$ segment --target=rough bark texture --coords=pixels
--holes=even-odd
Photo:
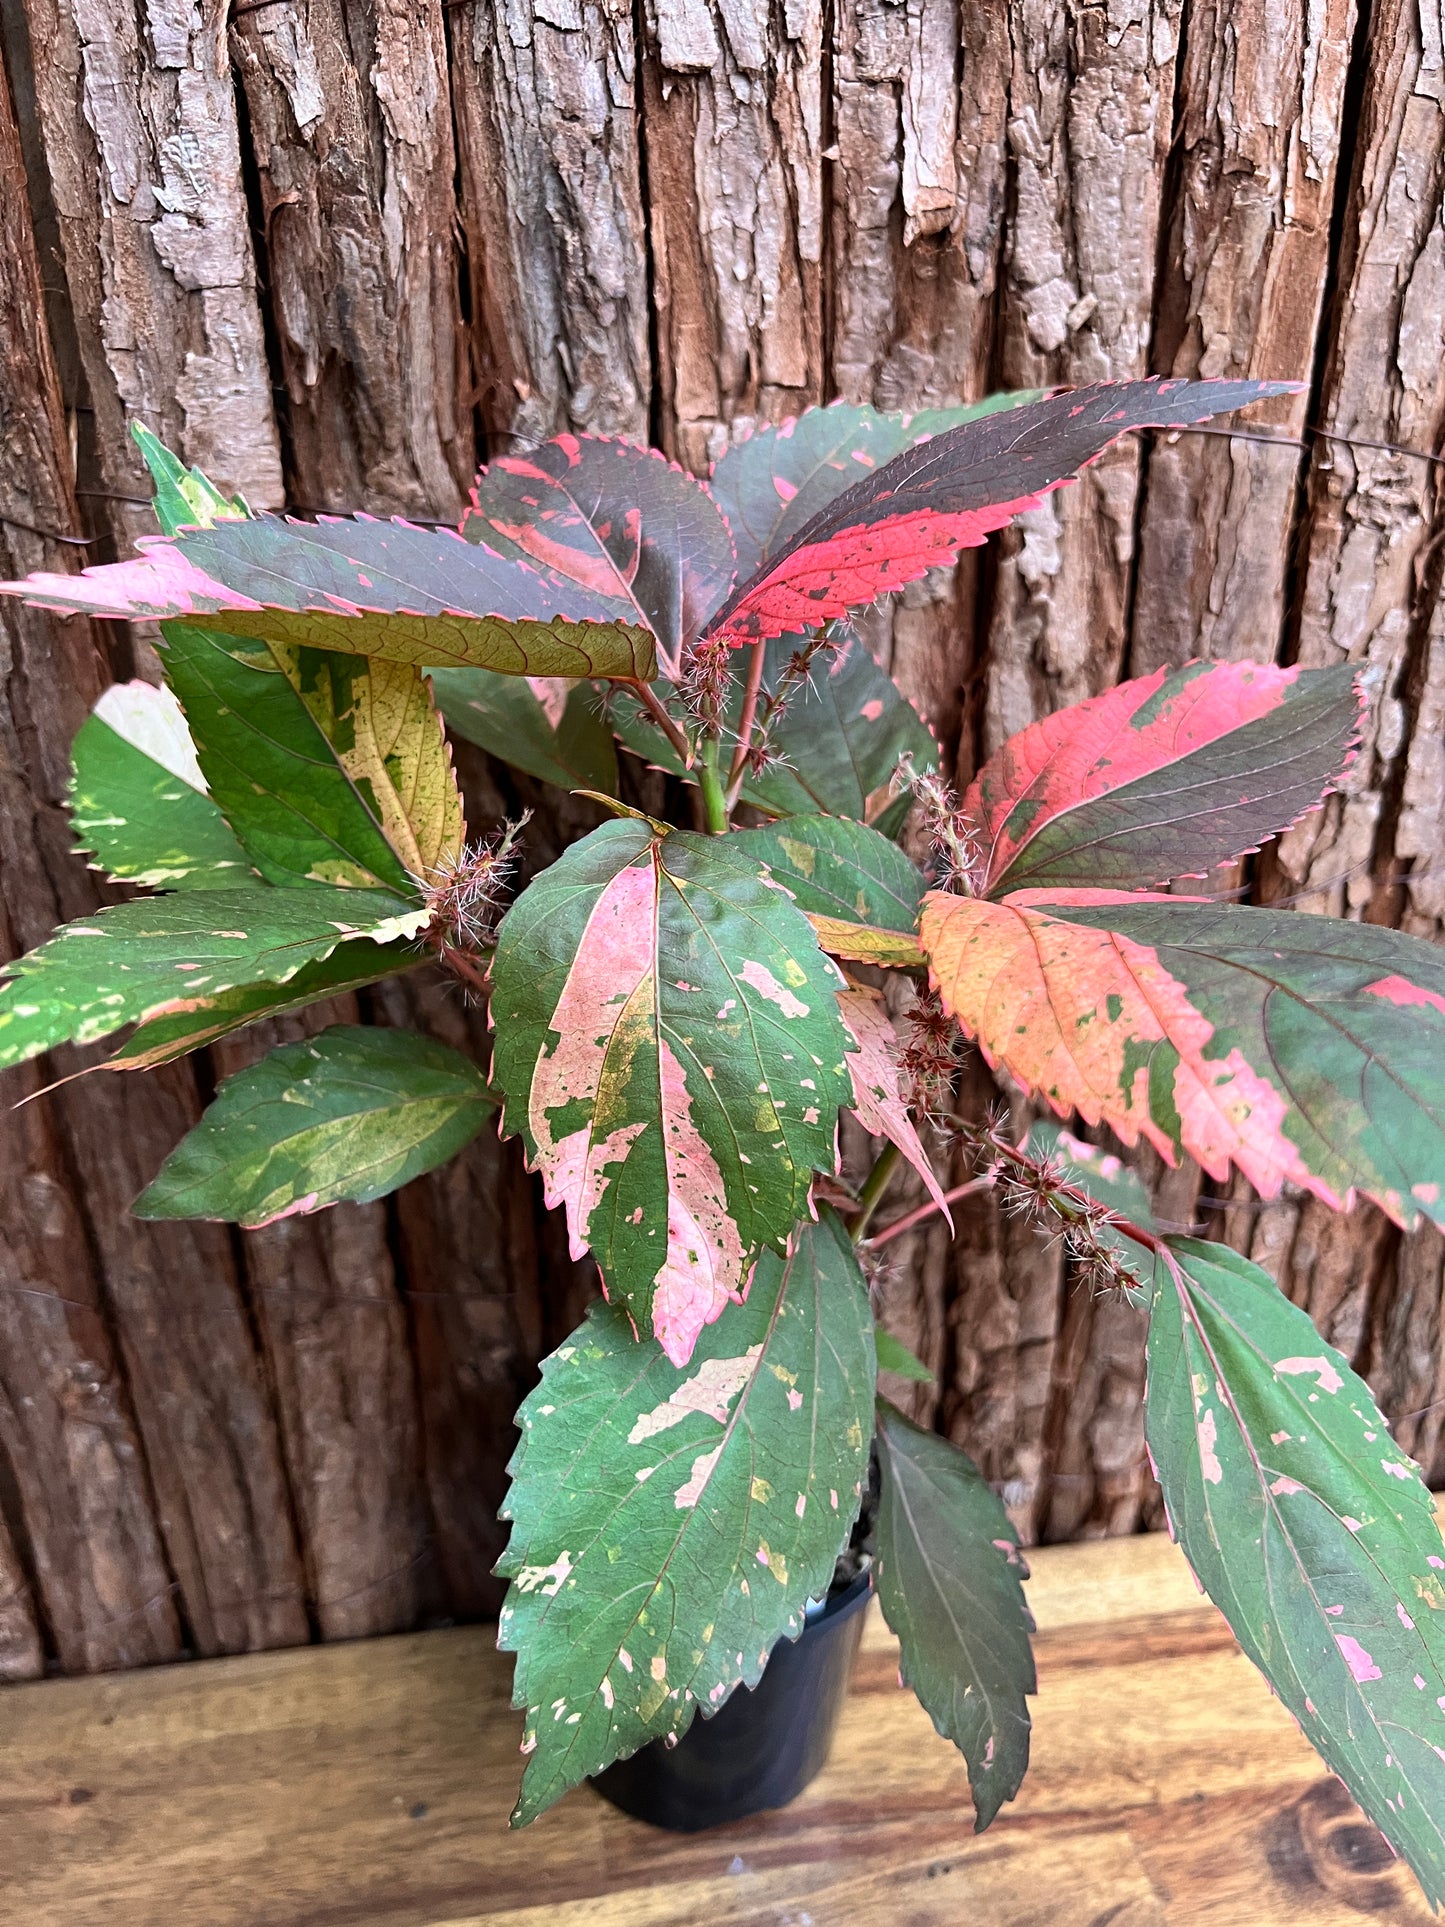
[[[651,390],[646,242],[635,100],[636,58],[631,7],[620,0],[545,8],[511,0],[508,5],[459,8],[452,17],[453,88],[480,408],[487,429],[534,442],[566,428],[647,438]]]
[[[442,14],[437,0],[381,0],[372,7],[345,0],[320,0],[307,7],[240,8],[231,39],[249,110],[250,137],[259,183],[272,320],[285,386],[293,500],[312,507],[442,516],[455,512],[471,478],[473,446],[464,372],[454,234],[454,153]]]
[[[791,0],[778,12],[760,0],[725,6],[710,0],[661,0],[647,9],[648,42],[643,58],[644,142],[649,187],[663,444],[676,459],[703,474],[731,437],[756,419],[780,420],[823,398],[822,14],[819,0]]]
[[[104,487],[120,495],[148,496],[142,465],[126,431],[138,420],[260,507],[281,502],[281,473],[243,185],[234,96],[222,7],[193,8],[189,0],[153,0],[143,11],[115,0],[39,0],[26,8],[38,113],[71,301],[83,323],[77,331]],[[145,510],[116,501],[112,520],[118,536],[129,537],[150,525]]]
[[[75,565],[79,552],[13,525],[130,539],[149,518],[125,502],[78,524],[72,446],[87,490],[145,494],[125,429],[137,417],[261,504],[289,502],[441,517],[462,498],[475,453],[571,428],[650,437],[697,471],[749,426],[833,396],[906,410],[1014,387],[1154,372],[1296,376],[1310,385],[1249,425],[1284,444],[1196,434],[1119,451],[983,555],[917,585],[867,625],[876,649],[934,725],[959,781],[1011,730],[1116,678],[1194,655],[1373,664],[1377,700],[1347,792],[1238,878],[1259,897],[1439,934],[1445,919],[1445,552],[1436,465],[1369,441],[1435,454],[1445,427],[1445,70],[1438,0],[1377,0],[1361,33],[1353,0],[1016,0],[960,9],[937,0],[748,0],[468,0],[468,4],[118,8],[111,0],[25,0],[6,20],[26,153],[0,110],[0,560],[7,573]],[[492,1134],[391,1201],[233,1237],[216,1226],[141,1227],[123,1208],[199,1108],[201,1083],[327,1021],[406,1023],[482,1052],[486,1022],[454,989],[418,977],[240,1039],[205,1064],[130,1082],[97,1077],[0,1116],[0,1677],[134,1664],[492,1611],[511,1411],[594,1287],[518,1161]],[[1085,1293],[1034,1236],[978,1200],[891,1246],[875,1294],[887,1321],[938,1373],[935,1386],[892,1389],[976,1454],[1029,1540],[1128,1531],[1158,1518],[1142,1442],[1139,1318]],[[1442,1240],[1290,1199],[1270,1205],[1141,1158],[1161,1215],[1251,1251],[1360,1365],[1434,1481],[1445,1476]],[[7,608],[0,618],[0,939],[9,954],[97,900],[60,812],[69,737],[100,686],[132,660],[126,639]],[[534,805],[528,862],[540,868],[591,815],[461,747],[472,824]],[[959,1101],[974,1110],[997,1093],[972,1062]],[[48,341],[26,187],[50,296]],[[918,1201],[909,1176],[886,1213]]]

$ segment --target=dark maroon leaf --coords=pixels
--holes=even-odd
[[[462,532],[470,542],[484,542],[502,556],[527,562],[632,608],[631,620],[652,631],[664,669],[675,675],[681,644],[697,633],[728,592],[734,577],[734,547],[727,525],[707,489],[656,451],[616,439],[564,435],[526,454],[502,457],[479,474]]]
[[[788,545],[826,505],[867,474],[876,471],[908,447],[982,416],[1038,400],[1040,389],[992,395],[977,404],[925,410],[915,414],[881,413],[870,407],[837,403],[808,410],[794,420],[762,426],[726,451],[714,469],[710,488],[733,533],[739,576],[747,578],[772,554]]]
[[[909,449],[835,498],[732,594],[708,632],[732,644],[807,630],[908,583],[986,538],[1092,462],[1130,428],[1184,426],[1296,388],[1292,383],[1148,381],[1093,385],[978,419]]]

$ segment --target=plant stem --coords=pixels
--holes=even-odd
[[[625,681],[622,686],[631,691],[644,707],[687,767],[692,767],[692,750],[685,734],[649,685],[641,681]]]
[[[930,1199],[920,1206],[888,1224],[871,1238],[870,1245],[875,1249],[916,1226],[941,1209],[940,1202]],[[990,1187],[990,1180],[986,1177],[977,1177],[961,1184],[944,1194],[943,1202],[949,1206]]]
[[[719,740],[716,734],[709,734],[702,742],[698,764],[699,784],[703,801],[708,832],[715,835],[724,834],[728,831],[728,806],[719,772]]]
[[[873,1215],[891,1179],[901,1157],[900,1149],[890,1141],[884,1148],[874,1163],[858,1193],[858,1214],[851,1229],[851,1238],[855,1245],[862,1244]]]
[[[727,797],[729,810],[735,806],[746,770],[749,750],[754,730],[764,670],[766,643],[761,638],[753,644],[738,731],[738,739],[728,774]]]

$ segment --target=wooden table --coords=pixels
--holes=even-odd
[[[0,1918],[10,1927],[670,1927],[754,1922],[779,1927],[1346,1927],[1430,1919],[1415,1884],[1329,1776],[1243,1657],[1165,1538],[1153,1536],[1037,1552],[1029,1595],[1040,1626],[1034,1762],[1024,1793],[985,1835],[974,1837],[962,1763],[896,1681],[895,1647],[873,1608],[843,1728],[828,1770],[792,1808],[711,1835],[671,1837],[624,1817],[581,1788],[523,1834],[505,1830],[519,1768],[509,1674],[482,1627],[6,1689],[0,1693]]]

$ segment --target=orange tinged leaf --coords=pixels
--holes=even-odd
[[[1187,988],[1162,967],[1152,948],[1115,933],[1051,917],[1051,907],[1182,901],[1120,891],[1021,892],[998,904],[933,891],[925,900],[921,932],[933,979],[946,1007],[978,1041],[991,1065],[1005,1067],[1022,1083],[1041,1092],[1060,1116],[1075,1109],[1092,1124],[1107,1123],[1129,1144],[1143,1134],[1172,1164],[1181,1146],[1217,1179],[1226,1176],[1231,1161],[1268,1197],[1287,1179],[1321,1190],[1280,1128],[1288,1103],[1271,1082],[1251,1066],[1236,1047],[1221,1059],[1206,1057],[1215,1027],[1192,1003]]]

